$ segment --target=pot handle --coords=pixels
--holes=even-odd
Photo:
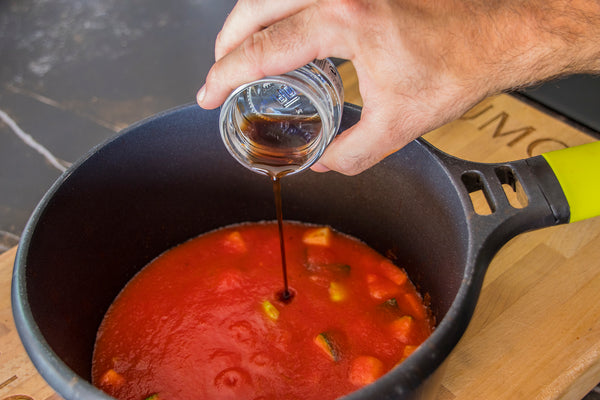
[[[592,143],[541,154],[556,176],[567,200],[570,210],[570,217],[569,222],[574,222],[600,215],[600,140]]]

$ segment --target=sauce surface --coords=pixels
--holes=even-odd
[[[428,310],[404,271],[360,241],[325,227],[286,222],[284,230],[289,288],[294,294],[290,301],[282,301],[281,260],[278,226],[275,222],[234,225],[202,235],[167,251],[145,267],[129,282],[110,307],[99,329],[92,363],[92,380],[95,385],[116,398],[137,400],[152,399],[243,399],[256,400],[279,399],[325,400],[338,398],[372,382],[404,359],[431,334],[433,326]]]

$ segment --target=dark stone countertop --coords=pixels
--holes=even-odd
[[[0,2],[0,110],[0,251],[15,245],[33,209],[63,169],[98,144],[103,142],[128,125],[163,110],[195,101],[195,95],[213,61],[214,41],[223,21],[235,2],[231,0],[179,0],[175,1],[143,0],[9,0]]]

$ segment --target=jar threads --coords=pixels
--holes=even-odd
[[[277,76],[270,76],[241,86],[233,91],[222,106],[219,124],[222,138],[227,149],[236,160],[246,167],[258,173],[279,177],[299,172],[309,167],[317,161],[338,131],[343,107],[343,89],[341,79],[333,63],[329,59],[315,61],[288,73]]]

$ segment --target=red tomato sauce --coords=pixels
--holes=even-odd
[[[235,399],[263,400],[272,399],[332,400],[372,382],[404,359],[431,334],[433,324],[428,310],[404,271],[360,241],[325,227],[286,222],[284,229],[289,284],[294,296],[287,304],[281,300],[282,282],[279,240],[277,224],[268,222],[230,226],[192,239],[164,253],[145,267],[129,282],[110,307],[99,329],[93,357],[92,380],[96,386],[116,398],[136,400]]]

